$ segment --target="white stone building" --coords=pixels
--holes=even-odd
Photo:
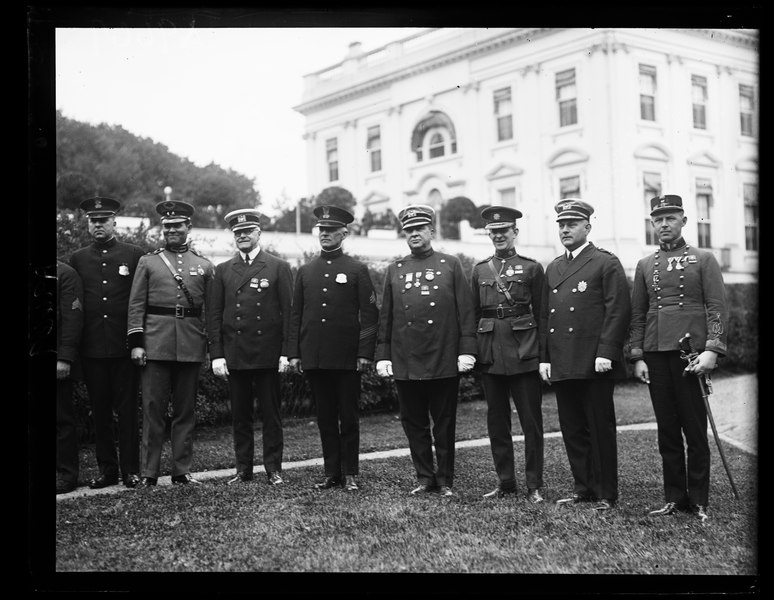
[[[421,202],[441,209],[450,198],[466,196],[478,207],[498,203],[521,209],[519,251],[546,263],[560,252],[553,205],[563,197],[580,197],[595,206],[591,241],[616,253],[630,274],[639,258],[652,249],[648,199],[663,192],[682,195],[689,223],[683,233],[690,243],[714,249],[729,282],[756,280],[758,265],[758,128],[759,100],[758,31],[733,29],[567,28],[441,28],[427,30],[367,53],[354,41],[342,63],[305,76],[302,102],[294,108],[305,116],[309,195],[333,185],[349,189],[358,201],[358,216]]]

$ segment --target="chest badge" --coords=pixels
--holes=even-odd
[[[425,274],[425,279],[428,281],[432,281],[435,277],[435,275],[433,271],[432,270],[428,270]]]
[[[198,267],[197,265],[197,271],[200,276],[202,276],[204,275],[204,271],[200,264]]]
[[[119,275],[124,276],[129,276],[130,272],[127,264],[121,264],[119,267],[118,271]]]
[[[347,283],[347,275],[344,273],[338,273],[336,276],[335,281],[340,284],[344,284]]]
[[[583,281],[585,280],[580,280],[582,281],[579,281],[577,288],[579,292],[584,292],[587,288],[587,282]]]
[[[506,276],[510,277],[514,275],[515,273],[514,269],[509,265],[505,273]]]
[[[254,288],[258,288],[259,286],[259,279],[257,278],[251,278],[250,283],[250,287]]]
[[[268,279],[264,278],[263,277],[260,281],[260,287],[266,289],[264,288],[268,288],[270,284],[269,283]]]

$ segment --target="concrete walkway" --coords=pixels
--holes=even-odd
[[[720,439],[726,443],[748,453],[757,455],[758,412],[757,407],[757,375],[749,374],[724,379],[713,382],[713,393],[710,397],[710,405]],[[83,486],[67,494],[57,495],[57,501],[79,497],[123,493],[131,490],[121,485],[95,490]],[[375,460],[394,457],[410,456],[408,447],[360,454],[360,460]],[[205,481],[230,478],[234,472],[233,468],[212,471],[193,473],[198,480]],[[283,463],[283,471],[306,467],[323,465],[322,457],[300,461]],[[618,426],[618,432],[649,430],[656,431],[656,422]],[[489,446],[489,438],[482,438],[457,442],[455,448],[464,448]],[[158,485],[162,487],[172,485],[170,475],[158,478]],[[561,432],[552,432],[544,434],[547,439],[561,437]],[[256,465],[253,470],[259,477],[263,472],[263,465]],[[514,442],[524,442],[524,435],[513,436]],[[717,451],[712,440],[710,440],[712,451]],[[708,427],[708,435],[713,436],[711,431]]]

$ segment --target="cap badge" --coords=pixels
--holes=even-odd
[[[494,212],[493,217],[495,220],[499,220],[500,219],[500,215],[499,213],[495,213]]]
[[[569,210],[573,208],[574,204],[573,202],[567,202],[563,204],[562,203],[561,208],[563,210]]]
[[[164,203],[164,207],[166,210],[172,212],[175,207],[175,205],[173,201],[168,201]]]
[[[322,213],[322,217],[325,219],[329,219],[330,217],[330,212],[328,208],[329,207],[324,207]]]
[[[98,200],[95,200],[94,206],[97,210],[98,209],[102,208],[102,205],[101,200],[97,199]]]
[[[659,205],[663,207],[664,206],[668,203],[667,202],[665,195],[660,198]]]
[[[416,210],[412,210],[414,209],[407,211],[407,216],[410,218],[412,218],[416,216]]]
[[[240,224],[241,223],[246,221],[246,216],[243,214],[239,214],[237,220]]]

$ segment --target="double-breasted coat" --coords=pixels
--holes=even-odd
[[[395,380],[420,380],[456,377],[458,373],[457,358],[463,354],[477,355],[475,318],[469,285],[458,258],[441,252],[431,251],[420,257],[409,255],[390,264],[386,273],[375,360],[391,360]]]
[[[590,244],[569,263],[563,254],[547,265],[541,307],[540,349],[542,362],[551,364],[551,381],[600,378],[625,378],[624,355],[623,349],[630,323],[630,293],[624,270],[618,258],[609,252]],[[595,372],[595,357],[612,360],[613,368],[610,373],[600,374]]]
[[[216,266],[207,306],[207,324],[211,359],[225,358],[229,369],[247,370],[252,369],[277,368],[279,357],[287,355],[287,338],[289,329],[293,282],[289,263],[261,250],[248,267],[241,258],[241,254]]]

